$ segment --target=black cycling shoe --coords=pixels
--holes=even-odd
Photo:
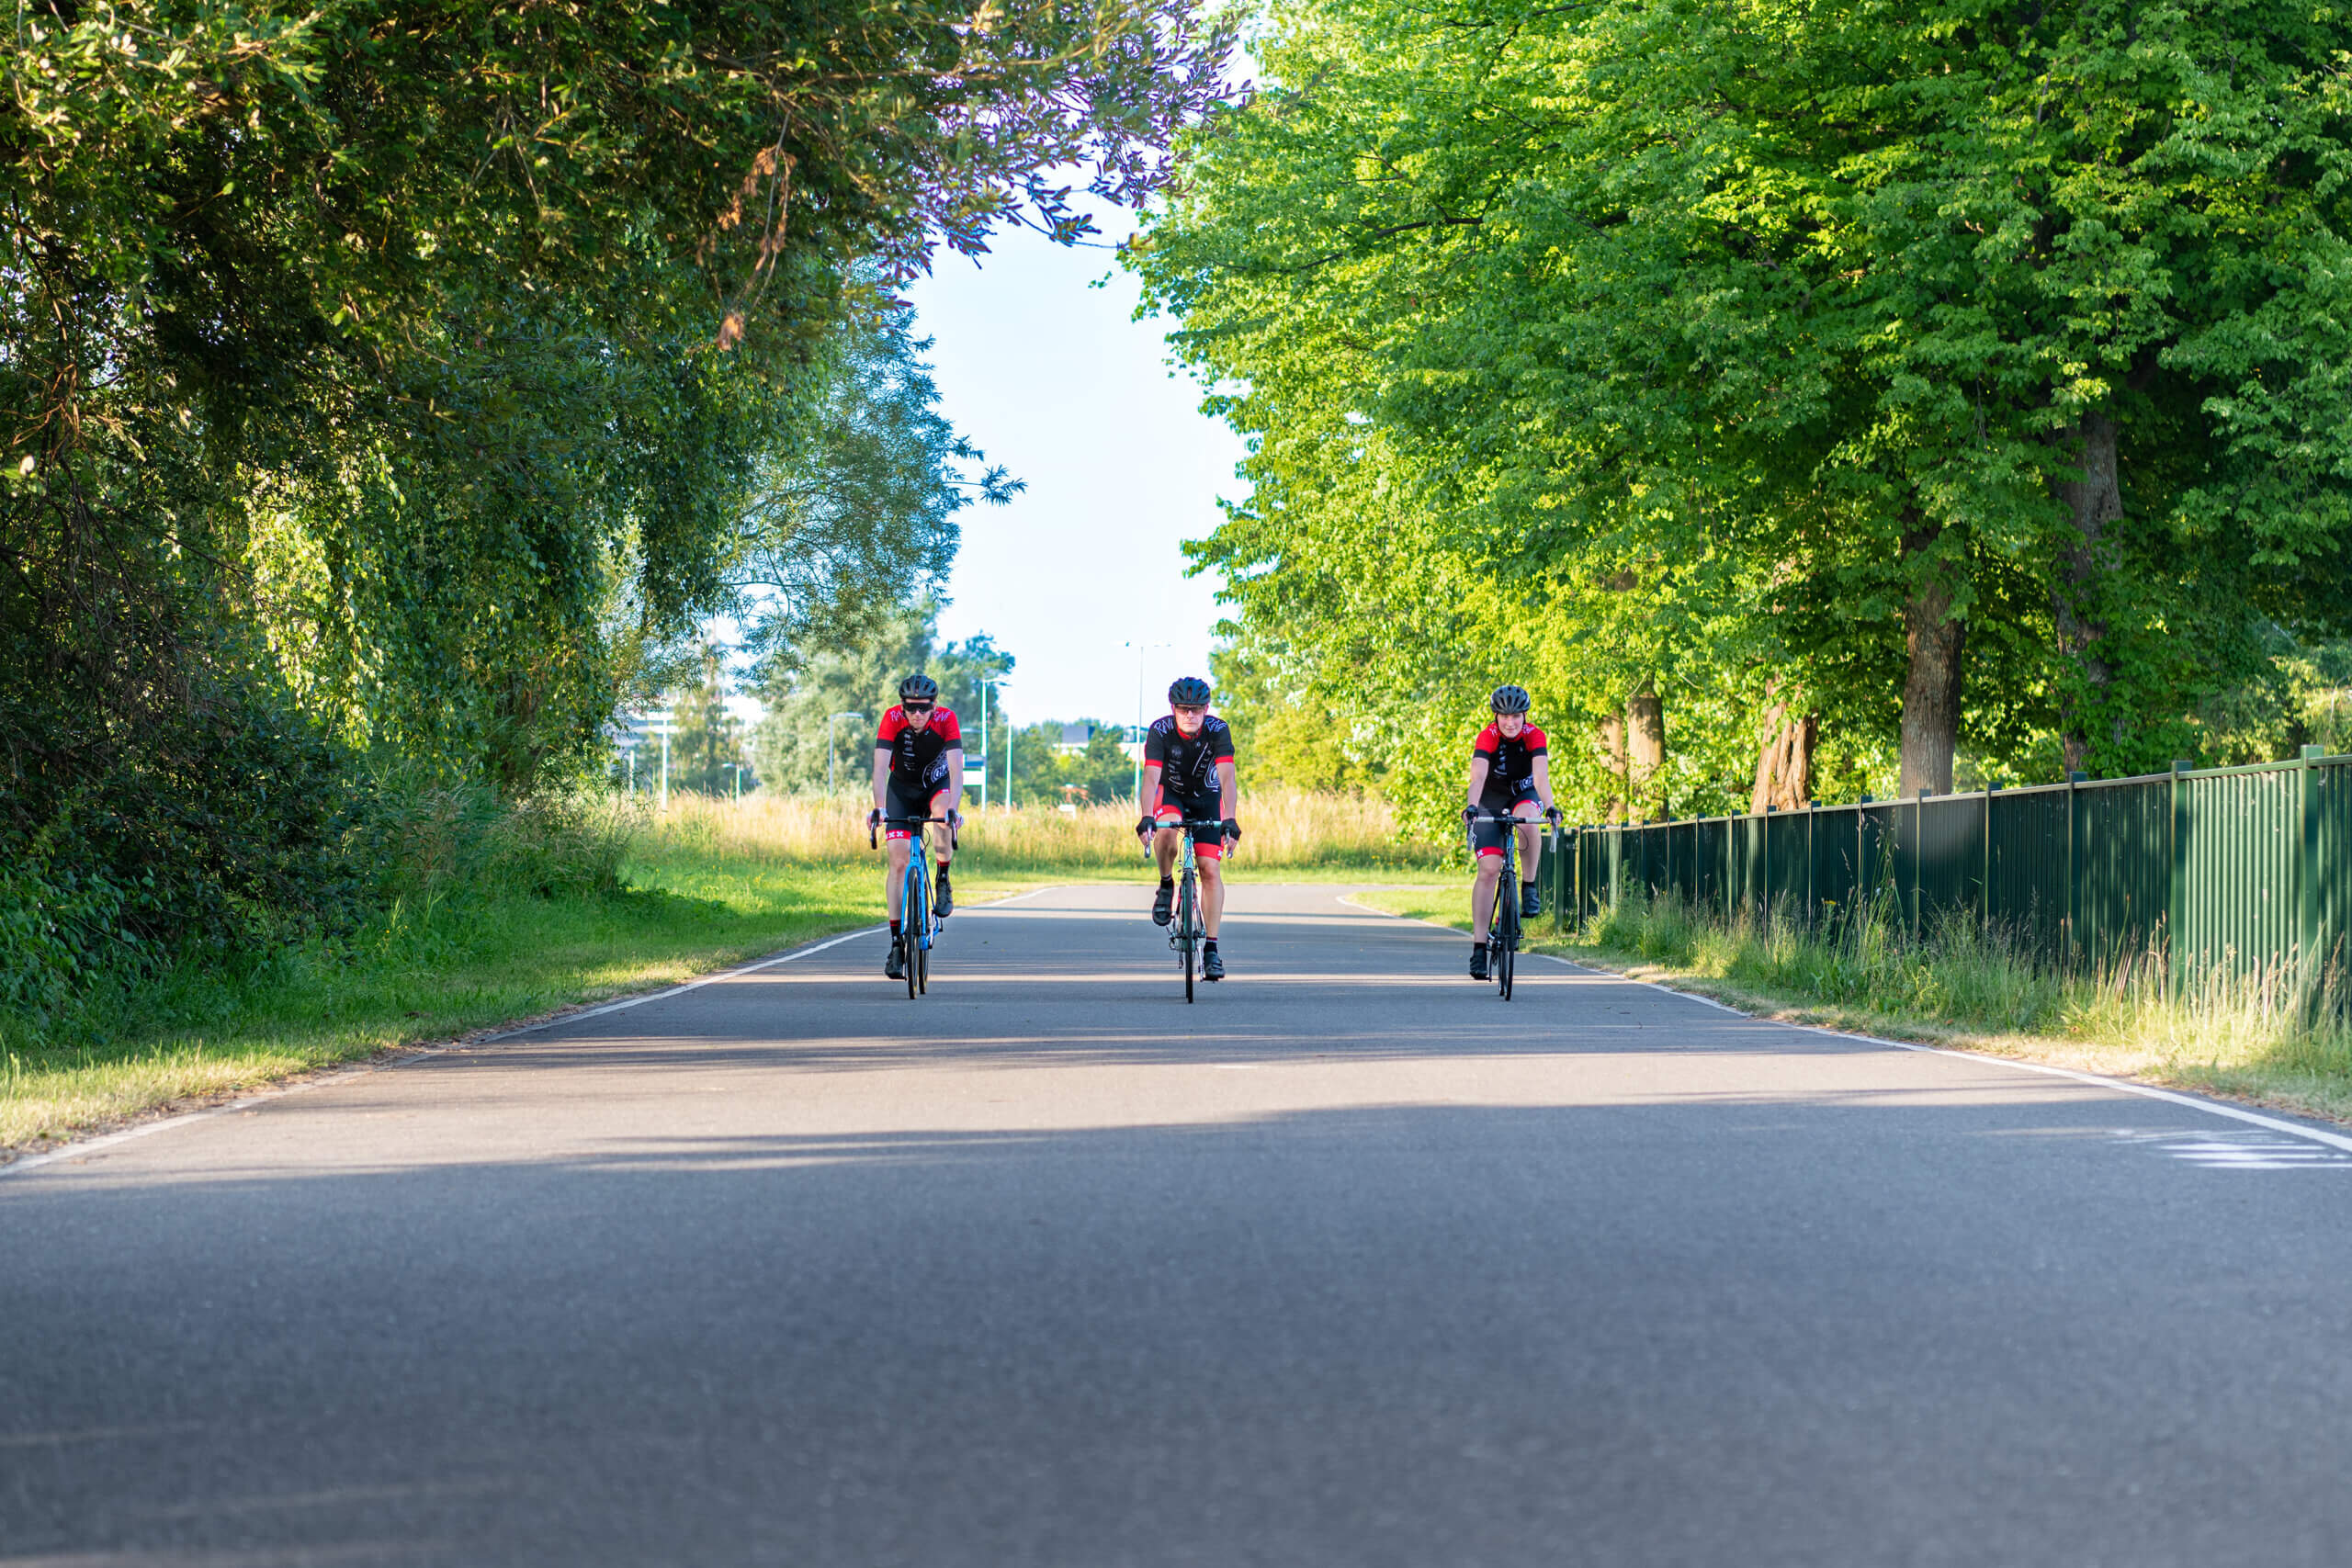
[[[1202,960],[1202,972],[1204,979],[1209,981],[1219,981],[1225,977],[1225,968],[1221,953],[1214,948],[1204,951]]]
[[[1162,884],[1157,890],[1152,908],[1152,917],[1155,923],[1163,926],[1169,925],[1172,919],[1172,908],[1175,893],[1174,884],[1170,882]]]
[[[953,913],[954,906],[948,876],[943,868],[936,878],[934,900],[935,911],[938,917],[944,919]]]
[[[902,938],[893,938],[890,942],[885,966],[886,976],[894,980],[899,980],[905,978],[905,950]]]
[[[1541,901],[1537,884],[1521,884],[1521,913],[1523,919],[1533,919],[1541,914]]]
[[[1490,979],[1488,952],[1484,943],[1474,946],[1470,959],[1469,975],[1474,980],[1486,981]]]

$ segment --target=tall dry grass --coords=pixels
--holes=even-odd
[[[758,859],[816,864],[862,863],[871,860],[865,820],[870,796],[842,791],[837,794],[758,794],[739,801],[673,794],[666,816],[645,810],[641,829],[650,849],[696,849]],[[1347,794],[1272,789],[1245,793],[1238,809],[1245,834],[1236,870],[1419,870],[1439,864],[1438,855],[1403,843],[1388,807],[1375,798]],[[1043,807],[968,811],[959,836],[959,854],[979,870],[1132,872],[1145,860],[1134,831],[1136,814],[1131,804],[1107,803],[1068,812]]]

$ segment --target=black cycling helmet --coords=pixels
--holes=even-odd
[[[902,680],[899,687],[899,695],[902,701],[936,701],[939,690],[937,682],[924,673],[914,673]]]
[[[1196,676],[1187,676],[1176,680],[1168,690],[1168,699],[1172,705],[1204,706],[1211,701],[1212,689],[1208,682]]]
[[[1528,713],[1531,706],[1531,697],[1523,688],[1510,683],[1496,688],[1490,698],[1492,711],[1498,715]]]

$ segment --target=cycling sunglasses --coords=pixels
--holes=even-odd
[[[901,706],[907,713],[922,713],[932,711],[934,705],[931,701],[910,701],[902,703]]]

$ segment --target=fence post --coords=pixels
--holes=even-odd
[[[1738,860],[1736,842],[1737,816],[1727,814],[1724,819],[1724,854],[1722,881],[1724,897],[1724,921],[1727,930],[1733,920],[1737,895],[1734,874]]]
[[[1916,941],[1923,932],[1923,903],[1921,882],[1924,862],[1924,806],[1931,792],[1927,787],[1919,787],[1915,799],[1915,815],[1911,851],[1912,886],[1910,898],[1911,933]]]
[[[1875,886],[1871,865],[1868,808],[1872,797],[1864,792],[1860,797],[1857,811],[1857,837],[1853,867],[1854,887],[1849,902],[1849,914],[1868,907],[1874,898]]]
[[[2062,946],[2066,965],[2073,967],[2080,934],[2078,922],[2082,900],[2079,887],[2080,867],[2079,784],[2086,781],[2088,774],[2081,771],[2070,771],[2067,777],[2066,894]]]
[[[2192,763],[2177,758],[2171,763],[2169,865],[2165,921],[2166,980],[2172,994],[2178,995],[2186,978],[2186,933],[2188,902],[2188,799],[2186,774]]]
[[[1806,848],[1805,919],[1808,925],[1817,927],[1819,923],[1816,894],[1817,875],[1817,800],[1808,799],[1805,839]]]
[[[1995,906],[1993,870],[1993,822],[1994,796],[1999,785],[1988,782],[1985,789],[1982,821],[1981,861],[1980,923],[1988,939],[1994,930]]]
[[[1758,879],[1759,906],[1757,929],[1760,931],[1769,931],[1771,911],[1773,859],[1771,852],[1773,805],[1768,800],[1760,821],[1761,854],[1761,874]]]
[[[2323,746],[2308,743],[2300,749],[2298,788],[2301,830],[2297,863],[2300,899],[2298,940],[2301,958],[2309,964],[2314,988],[2319,977],[2318,954],[2320,931],[2319,867],[2320,803],[2316,762],[2325,754]]]

